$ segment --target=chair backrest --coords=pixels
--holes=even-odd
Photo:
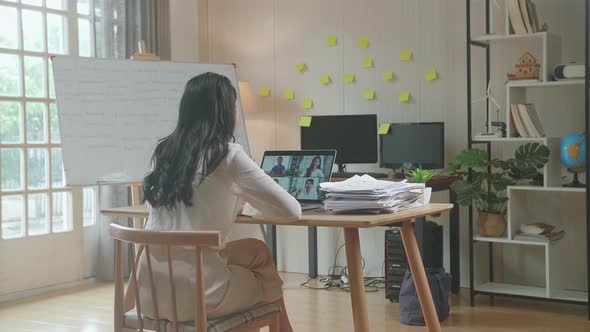
[[[139,298],[137,269],[141,255],[145,251],[147,270],[151,292],[151,298],[155,316],[156,330],[160,332],[160,321],[156,291],[152,268],[150,252],[150,246],[166,246],[169,279],[170,285],[173,320],[172,318],[173,331],[178,332],[176,300],[176,291],[171,251],[171,247],[178,247],[193,248],[195,255],[195,292],[194,296],[195,310],[195,332],[205,332],[207,328],[207,322],[204,289],[202,248],[219,247],[220,243],[220,234],[216,231],[183,232],[175,231],[153,231],[130,228],[111,223],[110,228],[111,235],[115,240],[115,307],[114,311],[115,317],[115,331],[122,331],[124,327],[125,315],[127,309],[125,304],[123,256],[123,247],[124,243],[128,244],[131,266],[131,274],[128,287],[128,291],[135,293],[135,306],[141,331],[143,331],[143,324],[140,299]]]

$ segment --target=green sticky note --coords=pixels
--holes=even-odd
[[[364,36],[361,36],[357,41],[357,46],[360,48],[367,48],[369,45],[369,41],[368,37]]]
[[[426,71],[425,74],[425,79],[428,81],[433,81],[437,79],[438,78],[436,69],[432,68],[432,69]]]
[[[404,91],[400,93],[399,98],[399,102],[402,103],[406,103],[410,101],[411,96],[409,91]]]
[[[373,100],[375,97],[375,90],[373,89],[366,89],[364,92],[364,99],[369,100]]]
[[[313,108],[313,100],[310,98],[304,98],[303,103],[304,110],[305,109],[309,109]]]
[[[378,130],[378,134],[380,135],[384,135],[388,134],[388,133],[390,129],[390,123],[381,123],[379,126]]]
[[[324,74],[320,76],[320,83],[323,85],[328,85],[331,81],[331,79],[329,75],[328,74]]]
[[[369,68],[373,67],[373,57],[371,56],[365,56],[363,59],[363,67],[365,68]]]
[[[299,62],[296,66],[296,71],[300,73],[302,73],[306,70],[307,66],[306,66],[305,62],[301,61],[303,62]]]
[[[410,50],[403,50],[400,54],[400,60],[403,61],[410,61],[412,58],[412,51]]]
[[[310,127],[311,125],[312,117],[310,116],[302,116],[301,118],[300,116],[299,126],[302,127]]]
[[[344,82],[347,83],[353,83],[355,80],[355,73],[347,72],[345,73],[344,74]]]
[[[383,74],[382,79],[384,81],[388,81],[393,79],[394,75],[395,74],[391,71],[388,71]]]
[[[287,100],[293,100],[294,98],[294,89],[290,88],[289,88],[284,91],[284,99]]]
[[[333,47],[337,45],[337,37],[334,35],[329,35],[327,38],[326,42],[326,46],[329,47]]]
[[[260,96],[264,97],[268,97],[270,94],[270,87],[268,86],[264,86],[260,89],[259,94]]]

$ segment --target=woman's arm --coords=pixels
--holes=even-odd
[[[301,208],[299,202],[279,185],[256,164],[250,158],[238,145],[232,145],[237,149],[233,153],[228,166],[231,174],[234,180],[233,192],[250,204],[258,211],[254,216],[259,219],[269,219],[286,222],[298,220],[301,215]]]

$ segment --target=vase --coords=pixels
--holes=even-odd
[[[478,226],[478,232],[480,236],[491,237],[499,237],[504,235],[506,230],[506,223],[505,218],[503,214],[487,213],[488,212],[479,211]]]

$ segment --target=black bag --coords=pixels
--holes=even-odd
[[[400,310],[400,323],[413,326],[424,326],[425,323],[417,294],[411,272],[407,268],[401,286],[399,298]],[[448,319],[450,311],[449,296],[451,281],[451,276],[442,269],[427,269],[426,274],[439,320],[442,321]]]

